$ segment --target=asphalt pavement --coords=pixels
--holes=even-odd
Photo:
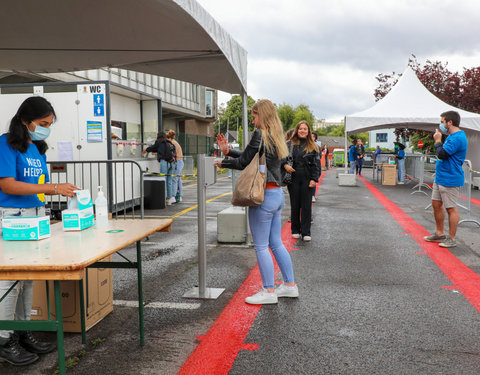
[[[294,241],[289,236],[288,203],[283,212],[284,241],[291,254],[300,295],[298,299],[280,298],[278,305],[252,306],[244,304],[243,298],[261,286],[253,247],[245,245],[216,243],[217,213],[230,205],[231,180],[223,174],[207,191],[207,287],[226,288],[217,300],[193,300],[181,298],[183,294],[198,283],[197,250],[197,199],[195,181],[186,182],[184,201],[165,208],[146,212],[147,217],[175,217],[171,232],[155,234],[142,242],[143,255],[146,345],[141,348],[139,341],[137,308],[130,305],[136,298],[136,274],[129,270],[114,270],[114,311],[86,333],[88,345],[81,345],[79,334],[66,334],[65,344],[66,356],[72,359],[67,374],[232,374],[479,374],[480,364],[480,228],[471,222],[460,225],[457,234],[458,247],[447,250],[421,240],[424,234],[434,229],[433,212],[425,208],[430,202],[428,192],[412,194],[414,183],[385,187],[372,181],[371,170],[366,169],[355,187],[338,186],[335,170],[324,172],[313,208],[312,242]],[[0,364],[0,374],[55,374],[57,353],[50,353],[31,366],[22,369]],[[480,221],[480,191],[474,190],[471,216]],[[134,259],[135,247],[124,249],[123,254]],[[53,335],[45,333],[43,337],[54,339]],[[460,209],[461,219],[466,214]]]

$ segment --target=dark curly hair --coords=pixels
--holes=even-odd
[[[20,106],[15,115],[11,120],[7,137],[7,143],[14,149],[24,153],[28,150],[29,142],[28,143],[29,137],[27,128],[23,123],[31,123],[33,120],[49,116],[49,115],[53,114],[55,119],[56,115],[51,103],[44,98],[39,96],[34,96],[26,99]],[[48,148],[46,141],[33,141],[41,154],[45,154]]]

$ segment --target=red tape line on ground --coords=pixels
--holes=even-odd
[[[243,283],[206,334],[199,337],[200,343],[184,364],[178,374],[183,375],[226,375],[230,370],[240,350],[257,350],[258,344],[243,343],[262,305],[249,305],[244,302],[245,298],[257,292],[262,283],[258,263],[251,271]],[[281,236],[284,244],[289,252],[297,240],[292,238],[290,223],[287,222],[282,228]],[[274,260],[275,276],[279,271],[278,266]],[[323,173],[317,184],[318,188],[326,173]]]
[[[480,276],[469,268],[449,251],[448,249],[440,247],[437,243],[427,242],[422,238],[430,234],[426,229],[410,217],[407,214],[369,182],[360,176],[361,180],[371,192],[380,202],[393,217],[435,263],[440,269],[450,280],[455,288],[463,294],[476,310],[480,312]]]

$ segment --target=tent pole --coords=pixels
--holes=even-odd
[[[347,128],[346,115],[344,118],[344,134],[345,140],[344,157],[344,162],[345,172],[347,172],[348,165],[347,152],[347,140],[348,142],[347,135]]]

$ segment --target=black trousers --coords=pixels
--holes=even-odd
[[[311,236],[310,230],[311,226],[312,204],[312,196],[314,188],[309,187],[310,178],[305,174],[299,174],[296,172],[293,176],[293,181],[288,187],[290,197],[291,209],[291,228],[292,234],[300,234],[303,236]]]

